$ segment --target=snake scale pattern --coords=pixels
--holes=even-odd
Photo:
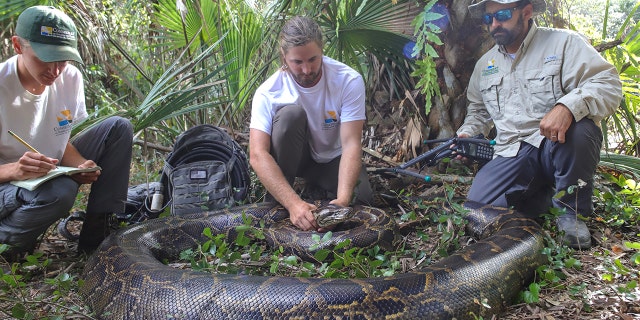
[[[500,313],[512,302],[524,285],[531,280],[537,267],[547,260],[541,252],[544,245],[541,229],[535,221],[509,210],[468,202],[464,205],[469,209],[467,229],[480,240],[426,268],[389,277],[358,279],[334,279],[215,274],[170,268],[159,261],[178,257],[180,252],[206,240],[201,232],[207,226],[215,233],[225,233],[232,238],[236,226],[242,224],[242,214],[249,215],[257,226],[260,221],[275,223],[289,216],[283,208],[265,204],[236,207],[219,211],[154,219],[118,231],[107,238],[85,266],[80,293],[99,318],[108,319],[466,319]],[[382,210],[369,207],[356,207],[356,215],[367,216],[371,219],[344,234],[357,238],[354,243],[372,237],[383,242],[392,241],[393,232],[382,231],[396,224]],[[304,236],[299,234],[290,234],[278,241],[293,242]]]

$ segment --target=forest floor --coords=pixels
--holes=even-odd
[[[593,247],[584,251],[571,250],[553,243],[547,244],[551,251],[549,266],[554,276],[544,280],[537,274],[535,281],[539,286],[538,301],[533,303],[514,302],[502,313],[494,318],[515,320],[530,319],[552,320],[557,319],[640,319],[640,260],[640,250],[629,248],[626,243],[640,243],[640,227],[627,225],[613,226],[604,222],[597,214],[587,223],[592,233]],[[25,262],[12,272],[8,272],[12,266],[1,260],[0,265],[5,273],[0,284],[0,319],[12,319],[11,314],[40,319],[92,319],[91,314],[78,293],[83,267],[88,257],[76,254],[76,243],[59,235],[53,225],[43,238],[36,252],[43,255],[38,261]],[[399,195],[445,206],[446,199],[463,199],[473,175],[473,167],[461,170],[453,164],[433,167],[434,183],[424,183],[412,178],[371,175],[372,184],[377,194],[390,196]],[[386,128],[381,126],[371,127],[369,138],[375,137],[377,142],[365,144],[365,163],[370,169],[397,165],[398,154],[410,152],[411,136],[406,128],[399,129],[395,123],[408,123],[393,114],[393,110],[376,110],[390,125]],[[407,243],[417,243],[418,250],[434,253],[434,245],[443,234],[437,228],[426,224],[428,219],[414,223],[401,218],[411,209],[391,200],[383,209],[396,219],[403,228]],[[549,239],[558,238],[552,226],[544,226]],[[235,138],[246,146],[246,135],[240,135]],[[405,131],[403,138],[397,133]]]
[[[554,226],[546,224],[544,230],[548,240],[553,238],[554,243],[546,243],[551,252],[548,270],[554,270],[554,282],[540,280],[541,274],[537,272],[535,281],[541,284],[538,303],[515,302],[499,315],[492,318],[513,320],[528,319],[542,319],[546,320],[561,319],[618,319],[623,320],[640,319],[640,286],[638,282],[640,275],[640,262],[638,257],[640,250],[628,248],[625,243],[640,243],[640,226],[613,227],[603,223],[597,214],[587,224],[592,234],[592,248],[585,250],[572,250],[555,242],[559,237]],[[447,202],[441,197],[448,190],[455,190],[454,198],[464,197],[468,188],[467,183],[444,183],[440,185],[427,186],[420,182],[419,184],[405,185],[403,191],[431,199],[434,195],[436,201]],[[427,232],[433,241],[443,235],[434,228],[420,228],[420,232]],[[407,210],[387,208],[388,212],[397,217]],[[409,237],[416,237],[416,232],[409,232]],[[408,242],[420,241],[411,238]],[[425,246],[424,250],[433,250]]]
[[[640,226],[613,228],[593,219],[588,224],[593,236],[593,248],[582,251],[567,250],[554,262],[574,260],[577,267],[561,266],[555,270],[561,275],[557,283],[541,286],[538,303],[515,303],[494,319],[545,319],[619,319],[623,320],[640,319],[640,290],[636,282],[640,274],[637,264],[634,268],[624,267],[635,265],[630,260],[635,251],[625,247],[624,241],[640,243]],[[49,264],[22,268],[17,274],[23,277],[24,287],[10,289],[0,281],[0,319],[13,319],[10,314],[16,298],[22,299],[25,307],[35,318],[82,319],[91,319],[91,314],[77,292],[78,284],[87,257],[76,254],[76,243],[63,237],[52,227],[42,241],[37,251],[43,253],[49,260]],[[371,175],[376,187],[384,192],[404,193],[436,201],[447,191],[447,185],[406,184],[405,178],[382,178],[376,175]],[[410,223],[400,221],[399,217],[407,210],[398,204],[383,209],[398,219],[399,224],[404,225],[407,243],[421,243]],[[419,229],[435,242],[442,234],[436,228],[427,227]],[[448,189],[458,193],[463,193],[467,185],[450,184]],[[423,250],[433,251],[433,243],[423,243]],[[6,263],[2,263],[2,269],[10,268]],[[401,186],[402,191],[393,188]],[[554,230],[547,230],[552,236]],[[14,299],[7,298],[14,295]]]

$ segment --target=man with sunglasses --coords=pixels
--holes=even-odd
[[[615,68],[609,63],[580,35],[572,31],[538,27],[533,21],[534,17],[546,10],[545,0],[483,0],[469,6],[470,16],[480,19],[496,42],[495,46],[480,58],[473,72],[467,92],[469,103],[466,120],[456,133],[462,138],[482,133],[488,135],[493,126],[496,130],[495,158],[484,166],[477,174],[468,195],[468,199],[504,207],[510,207],[536,218],[554,208],[560,213],[556,220],[558,230],[564,233],[563,242],[572,248],[586,249],[591,247],[591,234],[580,216],[587,217],[593,213],[592,197],[594,176],[603,140],[600,124],[601,120],[612,114],[619,105],[622,95],[620,79]]]

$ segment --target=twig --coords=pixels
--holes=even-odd
[[[132,142],[137,145],[144,146],[146,143],[146,147],[149,148],[165,152],[170,152],[172,151],[172,147],[167,147],[162,145],[150,143],[148,142],[145,143],[143,140],[137,140],[137,139]]]
[[[362,150],[367,153],[371,155],[388,163],[393,166],[398,166],[401,164],[384,155],[376,151],[366,147],[363,147]]]

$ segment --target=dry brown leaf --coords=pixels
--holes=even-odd
[[[557,306],[562,305],[562,302],[550,299],[545,299],[545,303],[546,302],[554,306]]]
[[[402,147],[405,159],[408,160],[417,157],[418,154],[417,149],[421,147],[422,141],[422,135],[420,121],[419,117],[416,116],[410,120],[407,124],[403,140]]]
[[[623,254],[625,250],[626,249],[622,246],[618,244],[613,244],[611,247],[612,252],[617,255]]]

